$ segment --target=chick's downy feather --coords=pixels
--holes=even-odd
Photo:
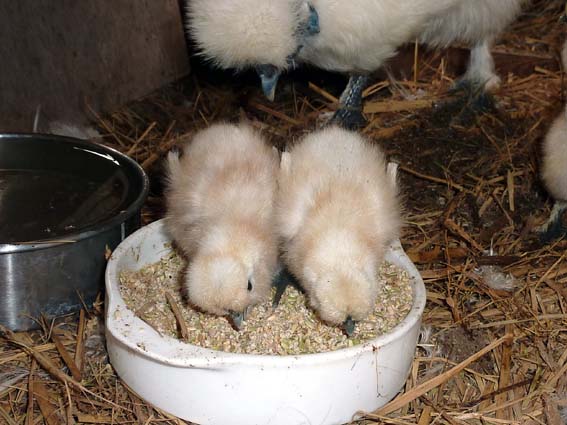
[[[265,300],[269,296],[271,281],[277,258],[277,246],[273,232],[274,197],[276,188],[277,156],[258,133],[246,125],[217,124],[196,134],[193,140],[185,148],[181,158],[175,153],[170,153],[168,158],[169,178],[166,196],[167,206],[166,226],[175,241],[189,257],[189,264],[185,278],[185,287],[189,301],[207,312],[222,315],[232,312],[242,312],[249,306]]]
[[[292,273],[298,278],[308,295],[310,302],[323,320],[336,324],[344,322],[348,316],[355,320],[360,320],[367,316],[373,308],[379,285],[376,274],[387,245],[398,236],[400,227],[400,215],[395,180],[386,173],[386,164],[382,153],[376,146],[372,146],[357,134],[333,126],[309,135],[282,158],[280,174],[277,213],[277,229],[283,245],[284,259]]]
[[[542,177],[544,183],[548,191],[556,200],[567,202],[567,110],[564,110],[555,120],[551,126],[544,140],[543,146]]]
[[[565,106],[561,113],[556,118],[552,124],[545,137],[543,143],[543,153],[541,177],[549,193],[558,201],[563,203],[567,203],[567,106]],[[567,67],[567,41],[562,48],[562,58],[564,69]]]

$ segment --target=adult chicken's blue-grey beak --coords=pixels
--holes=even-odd
[[[355,325],[355,321],[353,320],[351,316],[348,316],[346,320],[343,323],[343,328],[348,337],[351,337],[354,332]]]
[[[230,310],[229,312],[229,316],[235,329],[239,331],[242,327],[242,324],[245,318],[245,316],[244,312],[237,312]]]
[[[256,67],[256,71],[261,79],[261,83],[263,92],[267,99],[273,101],[275,96],[275,92],[278,80],[281,73],[279,69],[272,65],[265,64],[263,65],[259,65]]]

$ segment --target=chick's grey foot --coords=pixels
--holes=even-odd
[[[350,78],[348,83],[339,100],[340,105],[338,109],[327,123],[327,125],[337,125],[349,129],[356,129],[366,125],[366,120],[362,114],[363,108],[363,101],[362,97],[363,91],[369,83],[369,77],[365,75],[353,75]]]
[[[541,243],[546,244],[562,238],[567,237],[567,203],[556,202],[554,206],[547,222],[538,229]]]
[[[299,289],[300,288],[298,280],[293,276],[285,266],[280,266],[272,281],[272,286],[276,288],[276,290],[272,304],[272,308],[276,308],[278,306],[282,296],[288,286],[293,286]]]

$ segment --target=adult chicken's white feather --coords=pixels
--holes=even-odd
[[[320,30],[318,34],[306,38],[303,48],[299,51],[298,60],[332,71],[339,71],[352,74],[369,73],[376,70],[389,58],[395,55],[397,49],[403,44],[414,39],[430,18],[448,11],[452,5],[463,0],[359,0],[351,1],[329,0],[313,0],[311,3],[319,15]]]
[[[312,64],[328,70],[351,72],[370,72],[381,66],[385,59],[391,57],[399,46],[415,37],[429,19],[449,10],[451,6],[464,0],[359,0],[351,1],[329,0],[272,0],[243,0],[236,2],[232,0],[188,0],[189,30],[203,54],[221,66],[240,68],[265,64],[273,65],[282,70],[291,66],[290,56],[296,54],[295,60]],[[310,33],[304,29],[308,27],[310,5],[317,16],[319,31]]]
[[[253,0],[242,0],[238,1],[228,0],[190,0],[188,3],[189,31],[204,56],[223,68],[243,68],[268,63],[281,68],[287,68],[286,58],[297,49],[296,33],[301,14],[301,2],[286,0],[263,1]]]
[[[168,155],[169,178],[166,196],[167,204],[166,226],[175,241],[189,257],[189,263],[184,282],[188,297],[191,302],[205,311],[219,315],[231,314],[237,322],[247,308],[268,298],[277,259],[277,245],[273,230],[274,201],[278,166],[278,157],[257,132],[245,125],[216,124],[196,134],[193,140],[184,148],[184,154],[180,159],[176,152]]]
[[[297,277],[307,293],[311,304],[323,320],[336,325],[349,320],[363,320],[372,310],[380,284],[376,275],[387,245],[398,236],[401,222],[394,172],[388,173],[384,156],[377,146],[371,145],[356,133],[334,127],[329,127],[306,136],[300,143],[282,157],[279,181],[277,216],[277,229],[283,244],[284,259],[290,271]]]
[[[489,90],[497,87],[501,81],[494,71],[494,62],[489,49],[494,40],[519,14],[524,6],[530,0],[477,0],[473,1],[462,1],[443,13],[429,19],[424,29],[419,36],[419,41],[426,44],[437,47],[445,47],[457,42],[464,43],[472,46],[470,61],[464,79],[474,85]]]

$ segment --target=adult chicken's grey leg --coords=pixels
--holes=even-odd
[[[344,128],[351,129],[359,128],[365,125],[366,121],[362,114],[363,104],[362,94],[369,81],[369,77],[366,75],[352,75],[350,78],[348,83],[339,100],[339,108],[327,123],[327,125],[338,125]]]

